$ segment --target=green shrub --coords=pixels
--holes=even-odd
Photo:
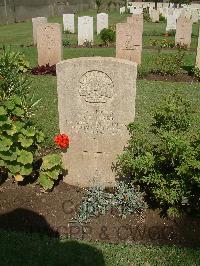
[[[147,22],[151,21],[151,20],[148,9],[146,8],[144,9],[143,10],[143,18],[145,22]]]
[[[152,73],[164,75],[175,75],[183,73],[182,64],[183,66],[183,58],[185,54],[185,53],[179,50],[178,52],[174,53],[170,53],[170,54],[159,52],[158,55],[153,58],[153,68],[151,71]]]
[[[175,36],[176,34],[176,30],[170,30],[167,32],[168,36]]]
[[[150,45],[158,48],[174,48],[175,46],[175,42],[171,40],[163,39],[162,40],[156,39],[152,40],[151,38],[150,43]]]
[[[20,64],[15,62],[20,62],[18,53],[15,53],[10,50],[4,49],[0,59],[0,172],[6,176],[14,178],[16,182],[20,182],[30,176],[35,177],[39,176],[38,182],[46,189],[52,188],[55,180],[56,180],[61,172],[61,159],[60,155],[52,154],[43,158],[42,161],[43,161],[41,169],[37,169],[34,166],[35,162],[38,157],[38,151],[44,139],[44,136],[42,132],[34,127],[31,121],[31,116],[33,111],[33,107],[37,102],[33,103],[28,99],[29,89],[29,82],[22,72]],[[44,166],[48,163],[48,167]]]
[[[76,214],[76,220],[80,223],[88,222],[91,218],[96,216],[103,215],[112,210],[117,210],[120,217],[124,218],[129,214],[136,213],[147,207],[143,199],[143,194],[137,191],[132,184],[126,184],[122,181],[117,183],[113,193],[105,192],[103,188],[98,186],[91,188],[87,190],[82,202]]]
[[[71,44],[69,40],[64,40],[62,41],[63,47],[70,47]]]
[[[104,45],[109,46],[110,44],[115,42],[116,36],[116,31],[112,28],[111,27],[107,29],[103,29],[100,33],[100,37],[104,44]]]
[[[164,16],[161,15],[163,14],[159,14],[159,21],[162,22],[160,21],[165,22],[166,20]]]
[[[131,135],[129,145],[121,156],[119,156],[118,167],[119,173],[123,176],[130,177],[133,181],[135,185],[139,185],[142,192],[145,192],[150,202],[155,204],[166,214],[170,216],[178,216],[184,212],[192,212],[199,213],[200,209],[200,134],[194,135],[190,130],[190,116],[191,118],[190,104],[181,97],[175,94],[168,97],[156,110],[154,114],[154,121],[148,131],[145,129],[134,124],[130,124],[128,128]]]
[[[200,80],[200,69],[197,67],[192,67],[192,68],[189,73],[191,75],[197,78],[199,82]]]
[[[0,57],[0,101],[2,101],[8,99],[13,95],[17,95],[22,99],[23,99],[24,104],[27,100],[26,99],[28,94],[29,88],[29,82],[27,76],[22,74],[22,64],[21,66],[19,62],[21,62],[20,59],[19,53],[15,53],[13,52],[9,49],[4,48],[2,53]]]

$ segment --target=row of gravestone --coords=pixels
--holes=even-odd
[[[36,36],[37,47],[38,55],[38,65],[47,65],[45,64],[54,65],[62,60],[62,34],[61,25],[57,23],[47,23],[45,18],[38,18],[39,23],[35,17],[33,20],[33,36],[37,35]],[[127,59],[141,65],[142,44],[143,26],[143,14],[139,15],[133,15],[127,18],[127,23],[118,23],[116,26],[116,58]],[[192,25],[192,20],[182,17],[178,17],[176,24],[176,29],[175,44],[189,48],[191,43]],[[89,27],[84,26],[81,31],[85,41],[86,40],[89,41],[86,37],[90,31]]]
[[[93,43],[93,17],[85,16],[81,17],[78,17],[78,45],[83,45],[86,41],[89,42]],[[74,14],[63,14],[63,23],[64,31],[66,32],[73,33],[75,32],[74,19]],[[38,29],[40,25],[45,25],[43,24],[47,23],[47,18],[43,17],[32,18],[33,29],[33,33],[34,45],[38,44],[37,43],[37,29]],[[104,13],[99,13],[101,14],[97,14],[97,34],[99,34],[103,28],[108,28],[108,14]]]

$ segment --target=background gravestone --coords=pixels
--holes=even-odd
[[[131,23],[118,23],[116,26],[116,57],[121,59],[125,59],[129,60],[138,64],[141,64],[142,41],[142,33],[139,26],[138,28]]]
[[[97,15],[97,34],[98,34],[100,33],[102,29],[106,28],[107,30],[108,26],[108,14],[104,13],[100,13],[98,14]]]
[[[38,64],[39,66],[48,64],[52,65],[56,64],[62,60],[62,36],[61,25],[57,23],[46,23],[48,24],[40,25],[37,29],[37,42],[38,60]]]
[[[192,27],[192,21],[189,19],[181,17],[180,16],[177,20],[176,28],[175,43],[176,45],[187,46],[189,48],[191,43]]]
[[[78,45],[82,45],[86,42],[90,42],[93,43],[93,17],[85,16],[81,17],[78,17]]]
[[[75,32],[74,27],[74,14],[63,14],[63,21],[64,31],[69,31],[67,32],[73,33]]]
[[[199,30],[198,44],[197,48],[196,61],[196,68],[197,66],[200,70],[200,28]]]
[[[63,180],[69,184],[83,187],[99,185],[106,186],[114,186],[116,174],[113,168],[117,155],[121,153],[129,137],[128,131],[126,127],[129,123],[134,121],[135,111],[136,84],[137,68],[136,64],[129,61],[112,58],[96,57],[86,58],[73,59],[64,61],[57,64],[57,79],[59,122],[60,132],[68,134],[70,138],[70,146],[68,152],[63,155],[63,161],[65,166],[68,170],[68,174]]]
[[[35,18],[32,18],[33,35],[33,42],[35,46],[37,43],[37,28],[41,25],[47,23],[47,18],[45,17],[39,17]]]

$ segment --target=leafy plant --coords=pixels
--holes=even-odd
[[[176,34],[176,30],[171,30],[167,31],[168,36],[175,36]]]
[[[118,182],[114,193],[113,207],[117,209],[119,214],[121,217],[125,217],[129,214],[135,213],[138,212],[143,209],[146,208],[146,205],[143,199],[143,194],[135,189],[133,185],[134,184],[127,184],[121,181],[122,182]]]
[[[87,190],[80,207],[79,208],[76,215],[76,220],[80,223],[87,222],[93,217],[97,217],[95,216],[106,214],[112,207],[113,195],[109,193],[104,192],[103,188],[98,186],[93,187]]]
[[[150,43],[150,45],[158,48],[174,48],[175,46],[175,42],[171,40],[163,39],[162,40],[156,39],[152,40],[151,38]]]
[[[116,31],[111,27],[107,28],[109,29],[103,29],[100,33],[100,37],[103,42],[106,46],[110,46],[111,43],[115,42],[116,36]]]
[[[143,10],[143,18],[145,22],[147,22],[151,21],[150,15],[148,9],[146,8],[144,9]]]
[[[153,73],[164,75],[175,75],[183,73],[182,64],[183,66],[183,58],[185,54],[185,53],[179,50],[177,53],[169,53],[171,54],[163,53],[159,52],[158,55],[153,58],[153,66],[154,68],[150,71]]]
[[[50,66],[48,63],[47,65],[39,66],[36,67],[31,69],[31,74],[34,75],[49,75],[56,76],[56,65],[54,65]]]
[[[9,49],[4,48],[2,53],[0,57],[0,101],[6,100],[13,95],[18,95],[23,101],[25,103],[27,102],[27,98],[29,87],[29,81],[27,77],[27,76],[21,74],[23,71],[23,67],[20,60],[22,60],[21,54],[13,52]]]
[[[145,208],[146,208],[143,198],[143,194],[138,191],[136,191],[132,184],[126,184],[122,182],[117,182],[116,186],[113,193],[107,192],[106,193],[102,187],[96,186],[87,190],[82,202],[76,214],[76,219],[79,223],[88,222],[91,218],[96,216],[103,215],[112,210],[115,209],[117,210],[119,215],[123,218],[130,214],[138,212]]]
[[[93,42],[91,41],[85,40],[83,44],[84,47],[91,48],[93,46]]]
[[[49,154],[42,158],[42,163],[38,180],[39,183],[45,190],[52,189],[56,180],[58,180],[60,173],[61,175],[63,171],[61,155],[59,154]]]
[[[192,68],[189,73],[191,75],[197,78],[199,82],[200,80],[200,69],[197,67],[192,67]]]
[[[71,44],[69,40],[63,40],[62,43],[64,47],[70,47]]]
[[[166,21],[165,17],[161,14],[159,14],[159,21],[165,22]]]
[[[200,134],[191,134],[190,129],[190,118],[191,114],[190,107],[190,103],[186,101],[179,95],[173,94],[168,97],[155,111],[154,116],[154,121],[149,129],[147,135],[144,128],[140,129],[133,124],[129,125],[129,130],[131,137],[127,148],[119,158],[118,165],[118,170],[121,175],[130,177],[135,185],[139,185],[141,190],[146,193],[150,203],[157,204],[157,207],[161,208],[162,212],[171,216],[178,216],[185,212],[190,212],[194,211],[195,213],[200,211],[200,157],[199,153],[200,149]]]
[[[33,170],[33,164],[34,156],[40,144],[44,138],[43,134],[35,129],[26,118],[26,113],[23,107],[21,99],[17,96],[12,96],[11,98],[0,105],[0,132],[1,130],[0,139],[0,167],[10,176],[14,176],[17,180],[20,176],[21,182],[25,176],[29,176]]]

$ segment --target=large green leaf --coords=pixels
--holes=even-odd
[[[0,151],[8,151],[13,143],[11,139],[5,137],[1,137],[0,142]]]
[[[0,159],[2,159],[6,161],[16,161],[17,157],[17,153],[10,150],[8,151],[0,151]]]
[[[42,172],[40,175],[38,180],[40,184],[45,190],[49,189],[53,189],[52,188],[54,184],[54,181],[49,178],[48,175]]]
[[[12,114],[13,112],[13,115],[17,115],[15,116],[20,117],[24,115],[24,110],[21,108],[17,107],[13,110]]]
[[[19,162],[23,164],[24,165],[28,164],[32,164],[33,160],[33,156],[32,153],[25,150],[21,150],[18,152],[19,156],[17,159],[17,162]]]
[[[54,169],[47,171],[44,172],[52,179],[57,180],[58,180],[58,178],[62,171],[60,167],[55,167]]]
[[[33,169],[31,164],[27,164],[29,165],[25,165],[21,166],[20,173],[22,176],[27,176],[31,174]]]
[[[4,116],[7,115],[7,112],[3,106],[0,106],[0,116]]]
[[[15,125],[13,124],[14,125],[10,125],[12,126],[8,129],[3,130],[10,136],[12,136],[17,133],[17,129]]]
[[[50,154],[44,157],[43,158],[42,169],[47,170],[54,168],[54,167],[62,164],[61,155],[57,154]]]
[[[33,143],[33,139],[29,138],[26,137],[21,134],[20,133],[18,140],[20,142],[22,146],[22,147],[26,148],[31,146]]]
[[[35,136],[36,132],[36,129],[33,127],[27,127],[26,129],[22,129],[21,132],[22,134],[28,137],[32,137]]]
[[[20,168],[21,170],[20,164],[19,164],[15,161],[9,163],[8,162],[6,166],[10,172],[14,175],[18,173],[20,173]]]

